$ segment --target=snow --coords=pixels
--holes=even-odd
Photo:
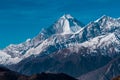
[[[69,14],[65,14],[60,18],[67,19],[71,19],[69,18],[73,19],[73,17]]]
[[[95,52],[96,54],[96,50],[97,48],[101,48],[101,49],[107,46],[114,45],[114,49],[116,52],[120,52],[120,49],[116,48],[119,47],[116,45],[120,45],[120,43],[118,39],[116,37],[114,33],[108,33],[110,34],[98,36],[94,38],[89,40],[82,43],[70,43],[69,45],[69,49],[71,52],[72,53],[76,52],[77,53],[78,53],[80,48],[85,47],[90,49],[90,52],[88,54],[91,52]],[[111,51],[112,48],[109,48],[109,51],[112,52],[112,49]],[[105,54],[101,53],[103,54],[101,55],[107,55]]]
[[[6,53],[2,51],[0,51],[0,64],[2,64],[6,63],[9,59],[10,58],[12,57]]]
[[[62,16],[54,25],[52,28],[53,32],[56,31],[55,33],[51,35],[46,38],[43,37],[45,36],[42,36],[43,40],[41,40],[41,35],[47,35],[43,33],[40,33],[40,37],[38,34],[37,40],[35,40],[36,36],[34,39],[27,39],[26,42],[16,45],[13,44],[4,49],[5,50],[0,51],[0,64],[13,64],[17,63],[26,58],[31,56],[32,55],[36,56],[41,54],[43,51],[48,50],[47,48],[51,46],[51,45],[56,47],[56,44],[58,44],[60,45],[59,49],[62,49],[62,45],[66,46],[65,47],[65,48],[69,48],[71,52],[79,52],[79,50],[82,46],[87,47],[92,51],[95,52],[95,49],[99,47],[103,47],[108,46],[111,44],[115,44],[114,43],[118,45],[120,44],[119,40],[117,39],[114,32],[107,32],[107,30],[111,30],[117,27],[117,28],[120,27],[120,22],[119,22],[115,19],[113,19],[111,18],[106,21],[105,18],[107,16],[104,16],[97,20],[95,22],[99,24],[100,23],[99,20],[103,18],[104,18],[102,23],[100,25],[101,29],[101,33],[100,34],[96,36],[91,38],[90,36],[87,41],[83,41],[81,44],[79,41],[79,39],[83,39],[82,37],[90,35],[95,35],[91,33],[90,34],[91,29],[95,29],[93,31],[97,32],[97,29],[94,28],[94,23],[91,23],[82,28],[75,22],[73,17],[71,15],[67,14],[67,15]],[[71,39],[73,39],[72,38],[76,40],[76,42],[71,42],[67,44],[67,41]],[[86,27],[87,27],[87,29],[86,34],[89,34],[87,35],[82,35]],[[71,27],[69,19],[70,19],[74,20],[72,22],[73,25]],[[120,50],[115,46],[115,50],[118,51]],[[104,30],[105,31],[106,31],[104,35],[102,34]],[[66,35],[66,34],[70,34],[71,36]],[[106,22],[106,24],[103,23]],[[68,55],[66,54],[65,54],[66,56]]]
[[[61,33],[59,33],[63,35],[68,34],[73,34],[80,30],[81,29],[81,25],[78,25],[77,23],[71,15],[68,14],[64,15],[59,19],[57,25],[56,23],[57,27],[62,27],[57,29],[62,29],[64,31]],[[73,22],[70,23],[69,19],[71,19]],[[70,24],[75,24],[71,26]]]
[[[70,28],[69,21],[65,19],[63,25],[63,33],[61,34],[68,34],[72,33],[72,32]]]
[[[35,47],[36,48],[33,47],[28,50],[25,55],[22,56],[23,59],[28,57],[32,55],[37,56],[35,55],[39,55],[44,49],[45,51],[45,48],[52,44],[52,42],[48,42],[47,38],[46,40],[42,42],[39,46]]]
[[[119,42],[116,37],[114,33],[110,33],[110,34],[101,39],[99,45],[97,46],[107,45],[113,42],[119,43]]]
[[[104,15],[103,16],[94,21],[94,22],[98,22],[102,19],[104,19],[109,16]]]
[[[21,60],[17,57],[15,58],[11,58],[11,56],[6,53],[2,51],[0,51],[0,64],[6,65],[11,64],[15,64],[19,62]]]
[[[101,21],[102,19],[101,27],[105,27],[106,29],[110,30],[111,28],[118,27],[120,26],[120,22],[118,21],[119,19],[118,18],[114,18],[104,15],[103,16],[95,21],[93,21],[97,23],[101,22],[100,19]]]
[[[29,38],[25,41],[28,42],[32,40]]]
[[[81,43],[80,45],[85,47],[89,47],[93,49],[97,48],[96,47],[108,45],[112,43],[113,42],[119,44],[120,43],[117,39],[114,33],[111,33],[107,35],[102,35],[94,38],[88,41]]]

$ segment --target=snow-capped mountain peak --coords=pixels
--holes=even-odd
[[[118,21],[119,23],[119,18],[114,18],[109,16],[103,15],[103,16],[96,20],[95,22],[98,23],[96,22],[101,23],[110,23],[117,24],[118,23],[119,25]]]
[[[96,20],[95,22],[103,21],[111,19],[115,19],[111,17],[106,15],[103,15],[103,16]]]
[[[69,48],[71,45],[75,44],[75,46],[78,47],[76,44],[81,44],[85,42],[85,41],[88,43],[82,45],[84,46],[89,44],[90,46],[92,41],[94,43],[95,43],[94,39],[95,41],[99,40],[99,37],[97,36],[103,36],[101,40],[103,40],[102,43],[106,42],[105,47],[108,43],[103,39],[106,39],[108,34],[116,33],[115,34],[115,38],[114,35],[112,37],[115,39],[110,38],[109,40],[113,39],[111,40],[113,41],[109,41],[109,43],[115,42],[116,38],[120,38],[119,34],[120,26],[120,21],[118,19],[112,18],[108,16],[103,16],[97,20],[93,22],[92,22],[85,26],[80,22],[76,19],[70,15],[68,14],[66,14],[59,18],[54,24],[47,28],[43,29],[42,30],[37,36],[32,39],[29,39],[27,40],[23,43],[16,45],[11,45],[6,48],[3,50],[1,50],[11,56],[11,58],[15,58],[17,57],[21,59],[21,58],[23,59],[31,56],[32,55],[50,54],[58,50],[61,50],[65,48]],[[94,44],[93,44],[92,48],[90,49],[93,49]],[[99,42],[97,43],[96,41],[96,44],[97,46]],[[94,47],[97,48],[99,47]]]
[[[69,19],[73,19],[75,17],[73,17],[69,14],[65,14],[60,18]]]
[[[32,40],[33,42],[33,44],[37,45],[38,43],[42,43],[40,42],[54,35],[60,35],[73,34],[81,30],[84,26],[84,24],[80,22],[69,14],[66,14],[64,15],[58,19],[55,23],[48,27],[41,30],[41,32]]]
[[[70,26],[69,19],[73,19],[73,17],[69,15],[64,15],[58,20],[58,24],[61,24],[57,26],[61,28],[63,29],[61,29],[63,34],[69,34],[73,32],[71,31]]]
[[[58,33],[59,33],[62,34],[60,33],[65,34],[71,34],[76,32],[81,29],[84,25],[80,22],[70,15],[68,14],[66,14],[61,17],[60,18],[53,26],[53,27],[57,32]]]
[[[101,35],[103,35],[114,32],[120,29],[120,21],[118,19],[114,18],[104,15],[95,21],[90,23],[85,27],[84,32],[84,34],[85,32],[87,37],[85,38],[89,39],[89,36],[91,38]]]
[[[105,15],[103,16],[98,20],[98,24],[100,25],[100,28],[105,30],[106,31],[110,31],[110,32],[114,31],[114,30],[119,28],[120,26],[120,24],[117,18],[113,18]]]

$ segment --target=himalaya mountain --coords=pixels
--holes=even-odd
[[[53,72],[55,73],[60,72],[68,74],[72,76],[77,77],[81,76],[98,69],[106,65],[112,60],[116,58],[116,57],[120,55],[120,27],[120,19],[118,18],[114,18],[107,16],[103,16],[97,20],[89,23],[90,24],[85,25],[70,15],[66,14],[68,15],[64,15],[57,20],[54,24],[47,28],[42,30],[37,36],[32,39],[29,39],[22,43],[17,45],[12,44],[4,49],[0,51],[0,64],[6,66],[11,69],[18,72],[29,75],[42,72]]]
[[[111,61],[106,65],[96,70],[90,72],[79,77],[79,80],[112,80],[112,78],[116,78],[115,77],[120,75],[120,57],[118,57],[116,58]],[[118,80],[120,79],[115,79]]]
[[[26,58],[32,55],[34,55],[35,56],[40,54],[41,55],[48,54],[53,52],[58,50],[62,48],[61,46],[63,46],[63,48],[67,47],[67,44],[64,44],[62,45],[63,42],[67,42],[68,40],[72,35],[73,34],[80,30],[84,25],[80,22],[78,21],[74,18],[69,15],[65,15],[63,16],[54,24],[46,29],[42,29],[42,30],[37,36],[32,39],[30,39],[26,40],[26,42],[16,45],[12,44],[0,52],[3,53],[5,56],[5,54],[7,55],[11,55],[6,57],[9,59],[10,59],[10,60],[6,62],[5,60],[1,61],[1,62],[9,64],[9,63],[11,64],[13,59],[13,64],[18,62],[22,59]],[[49,47],[50,50],[47,50]],[[14,61],[15,59],[17,62]],[[53,47],[52,46],[54,46],[54,49],[53,48]],[[52,49],[51,49],[50,48],[51,47],[52,47]],[[52,52],[52,50],[53,49],[53,50]]]

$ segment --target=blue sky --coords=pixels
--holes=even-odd
[[[24,42],[27,38],[31,38],[35,36],[40,32],[41,28],[47,27],[54,23],[58,18],[64,14],[66,14],[68,13],[75,17],[82,22],[86,24],[90,22],[91,21],[95,20],[105,14],[106,15],[117,18],[118,17],[120,17],[120,0],[0,0],[0,49],[4,48],[5,47],[10,44],[17,44],[21,42]]]

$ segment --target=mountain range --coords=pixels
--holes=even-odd
[[[16,45],[12,44],[2,50],[0,50],[0,64],[14,71],[16,71],[26,75],[30,75],[43,72],[64,73],[80,79],[81,80],[109,80],[116,76],[120,74],[119,64],[120,46],[120,18],[114,18],[104,15],[95,21],[90,22],[86,25],[75,18],[68,14],[61,16],[54,24],[53,24],[49,27],[41,30],[39,34],[32,39],[28,39],[24,42]]]

